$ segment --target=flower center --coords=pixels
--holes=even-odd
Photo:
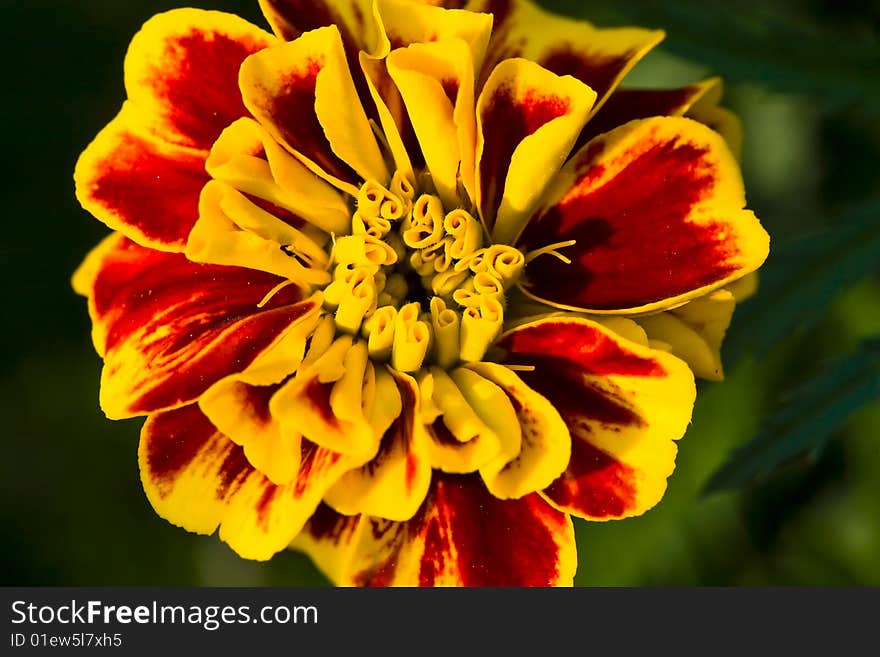
[[[461,362],[480,361],[501,330],[504,321],[505,291],[519,278],[525,259],[522,253],[511,246],[487,243],[480,221],[461,207],[447,211],[437,195],[419,191],[398,171],[387,188],[372,180],[361,185],[352,217],[351,234],[334,240],[330,258],[332,281],[324,288],[325,308],[333,314],[337,331],[365,337],[372,360],[388,360],[397,371],[415,372],[428,363],[447,369]]]

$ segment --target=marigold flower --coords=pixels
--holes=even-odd
[[[401,0],[260,0],[274,35],[230,14],[182,8],[153,17],[133,39],[123,66],[128,100],[80,157],[74,177],[82,206],[115,231],[85,258],[72,283],[88,300],[96,349],[105,361],[99,399],[109,419],[146,415],[138,459],[146,495],[160,516],[195,533],[218,533],[240,556],[263,561],[290,545],[306,551],[334,582],[345,585],[571,585],[577,563],[571,516],[600,521],[641,514],[661,500],[695,398],[694,376],[721,378],[719,347],[738,296],[747,294],[768,251],[768,236],[745,204],[734,117],[718,106],[722,87],[716,79],[670,90],[618,89],[619,81],[664,35],[638,28],[606,29],[549,14],[525,0],[421,2]]]

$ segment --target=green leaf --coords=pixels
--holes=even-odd
[[[725,358],[732,362],[747,354],[763,356],[783,340],[808,329],[822,317],[838,294],[877,270],[880,259],[880,199],[869,199],[841,213],[827,228],[780,246],[772,244],[770,257],[760,271],[760,285],[757,295],[737,308],[733,325],[725,343]]]
[[[852,353],[829,362],[814,376],[791,391],[765,422],[764,427],[754,439],[734,451],[729,458],[709,479],[703,493],[740,488],[769,474],[778,466],[802,454],[820,448],[842,425],[853,413],[880,398],[880,338],[864,342]]]

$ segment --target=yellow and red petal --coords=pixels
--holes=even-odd
[[[723,339],[730,324],[736,303],[733,294],[725,289],[720,289],[672,310],[661,313],[637,318],[638,322],[645,330],[650,340],[658,340],[669,345],[671,353],[684,360],[698,377],[709,380],[719,381],[724,378],[723,367],[720,350]]]
[[[350,230],[351,216],[344,194],[316,175],[279,144],[254,119],[244,118],[229,125],[215,142],[205,163],[205,169],[214,179],[228,184],[249,197],[253,202],[291,226],[308,230],[311,238],[324,243],[329,240],[329,233],[344,234]]]
[[[237,16],[221,12],[184,8],[161,13],[148,20],[131,41],[124,63],[126,91],[141,121],[164,139],[190,147],[208,149],[219,134],[229,123],[248,114],[242,100],[238,85],[238,72],[243,59],[277,41],[270,34]]]
[[[304,363],[295,376],[273,395],[269,407],[272,416],[280,422],[282,431],[301,434],[314,443],[337,452],[355,456],[363,463],[375,454],[379,441],[370,422],[364,385],[372,373],[373,365],[368,360],[366,344],[362,341],[353,342],[347,335],[336,339],[319,358],[308,364]]]
[[[328,284],[332,277],[326,270],[327,256],[322,246],[301,231],[255,202],[225,183],[212,179],[202,190],[199,203],[199,217],[188,238],[185,254],[191,261],[209,264],[237,266],[266,272],[307,287]]]
[[[720,106],[724,90],[721,78],[712,79],[713,84],[707,89],[706,93],[700,96],[687,111],[686,115],[708,126],[722,136],[737,159],[741,160],[743,136],[741,121],[735,113],[726,108]]]
[[[382,436],[375,456],[361,467],[346,472],[326,494],[325,501],[337,511],[350,515],[361,513],[393,520],[406,520],[412,517],[422,504],[431,481],[431,467],[426,448],[427,437],[424,426],[420,423],[420,400],[418,386],[414,379],[408,375],[391,371],[401,403],[401,410]]]
[[[474,77],[479,74],[492,31],[492,17],[487,14],[407,0],[378,0],[377,5],[391,50],[412,44],[445,41],[451,39],[461,39],[466,43],[471,54]]]
[[[530,0],[475,0],[469,4],[469,10],[493,13],[494,27],[487,54],[483,79],[490,74],[493,67],[507,58],[520,57],[530,60],[559,75],[572,75],[597,92],[596,111],[621,80],[644,55],[664,38],[663,31],[628,27],[600,29],[587,22],[564,17],[545,11]]]
[[[561,253],[569,262],[544,254],[528,262],[519,287],[528,295],[555,306],[598,313],[643,312],[666,309],[705,294],[758,268],[768,255],[769,237],[752,212],[746,209],[742,177],[733,155],[719,135],[695,121],[679,117],[659,117],[634,121],[598,137],[575,154],[555,179],[540,209],[525,228],[516,245],[524,252],[535,252],[548,246],[563,244]]]
[[[519,371],[518,376],[529,386],[549,400],[561,416],[571,436],[571,457],[565,470],[542,494],[557,508],[577,516],[592,519],[621,518],[640,514],[658,502],[665,491],[667,477],[673,472],[676,452],[675,441],[683,435],[690,419],[695,395],[693,375],[685,363],[670,355],[624,339],[598,324],[586,319],[560,316],[539,320],[513,329],[499,339],[498,346],[506,352],[504,362],[514,365],[535,367],[533,371]]]
[[[508,242],[519,233],[521,226],[537,202],[546,185],[562,165],[583,125],[596,96],[590,88],[572,77],[560,77],[534,63],[524,59],[509,59],[496,66],[477,99],[476,201],[483,221],[496,242]]]
[[[302,447],[301,464],[295,480],[284,486],[277,486],[249,464],[242,448],[218,431],[194,404],[170,411],[151,415],[142,429],[139,451],[141,478],[147,496],[157,513],[170,522],[193,532],[211,534],[220,526],[220,537],[242,557],[261,560],[268,559],[288,545],[316,509],[325,490],[350,466],[345,457],[305,442]]]
[[[446,475],[437,473],[424,504],[411,521],[395,522],[364,516],[341,516],[325,506],[319,508],[293,543],[294,547],[305,550],[333,581],[342,586],[456,586],[475,587],[498,586],[571,586],[577,565],[573,526],[569,516],[552,508],[537,493],[515,500],[500,500],[491,495],[476,475]]]
[[[277,35],[287,41],[293,40],[303,33],[322,27],[337,25],[347,52],[351,54],[351,61],[355,63],[354,53],[361,49],[371,54],[380,47],[384,36],[372,8],[373,0],[258,0],[263,13]]]
[[[281,280],[275,276],[242,268],[202,265],[190,262],[183,256],[143,248],[118,234],[110,236],[90,254],[74,277],[75,289],[88,297],[95,347],[105,360],[101,384],[101,405],[107,416],[116,419],[183,405],[194,400],[219,379],[242,370],[279,341],[299,322],[319,311],[321,300],[317,295],[306,300],[298,287],[288,285],[260,309],[257,305]]]
[[[559,413],[546,398],[524,383],[523,379],[510,369],[496,363],[471,363],[466,367],[495,384],[504,392],[516,414],[521,430],[521,439],[519,452],[512,456],[503,453],[479,470],[489,492],[499,499],[519,498],[549,486],[563,471],[569,462],[571,453],[571,439],[565,423]]]
[[[145,127],[132,104],[127,101],[120,112],[96,137],[78,159],[74,174],[77,198],[82,206],[107,225],[142,245],[165,251],[182,251],[188,235],[198,216],[198,200],[200,191],[209,178],[204,168],[207,152],[178,146],[158,138]]]
[[[418,140],[423,157],[439,195],[449,209],[457,207],[459,174],[466,189],[472,192],[474,185],[474,159],[476,144],[476,128],[474,116],[474,82],[471,52],[467,44],[460,38],[440,42],[415,44],[393,51],[386,60],[388,73],[396,85],[407,108],[408,118]]]
[[[329,25],[303,34],[294,41],[268,48],[247,58],[241,66],[239,81],[246,106],[274,138],[286,147],[316,173],[343,189],[356,195],[358,181],[370,179],[385,182],[389,176],[351,75],[337,27]]]
[[[634,120],[656,116],[682,116],[704,97],[708,95],[720,85],[720,78],[712,78],[701,82],[682,87],[669,89],[660,89],[618,88],[608,97],[605,103],[586,124],[579,137],[575,149],[579,148],[595,137]]]

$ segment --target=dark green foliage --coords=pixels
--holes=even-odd
[[[821,448],[856,410],[880,399],[880,340],[864,341],[855,352],[831,361],[814,376],[790,391],[766,419],[762,430],[751,441],[735,450],[727,462],[712,475],[705,490],[711,492],[740,487],[764,477],[795,457]]]

